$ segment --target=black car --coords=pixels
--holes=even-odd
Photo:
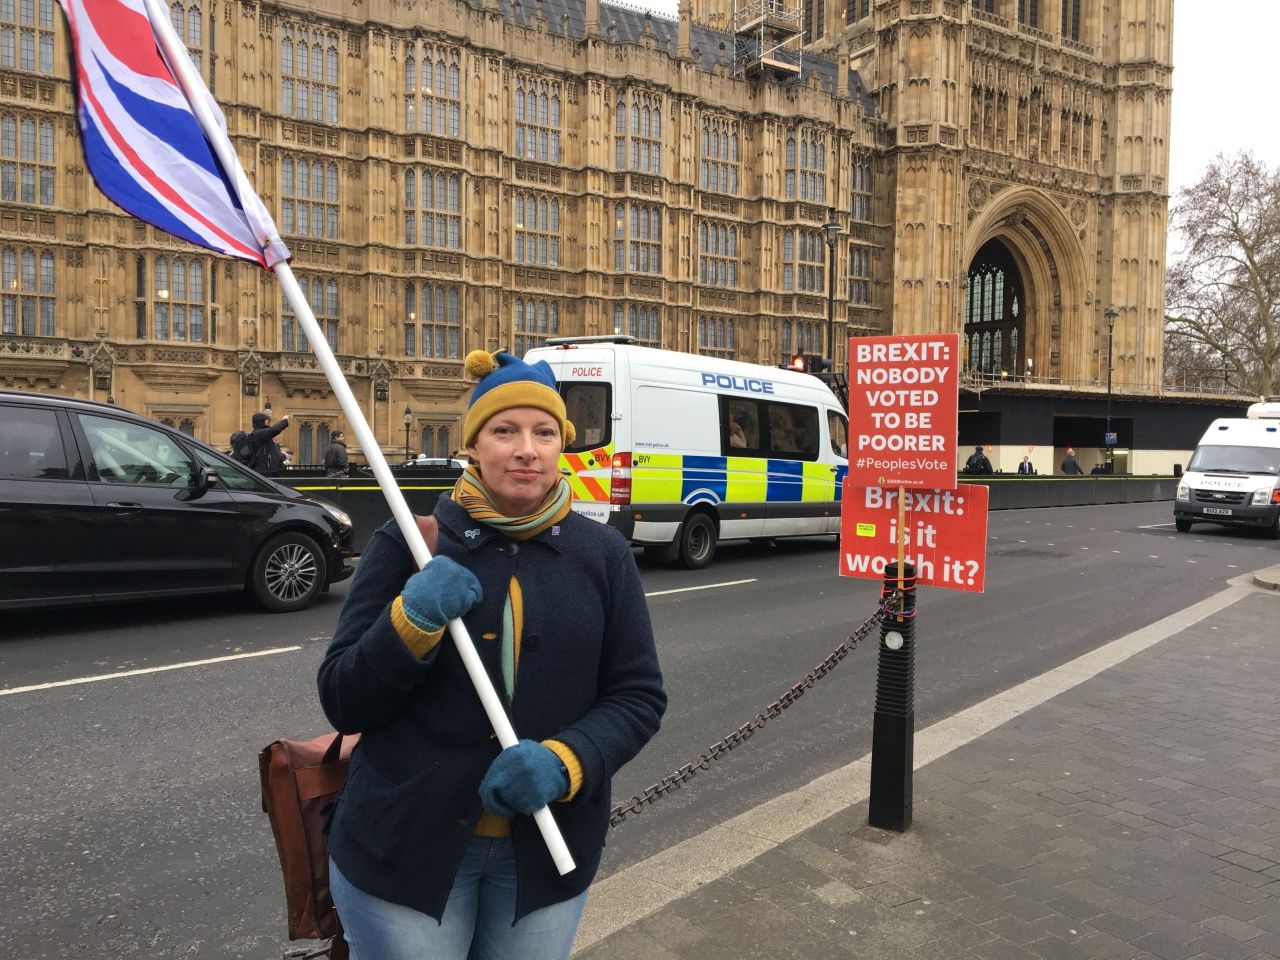
[[[307,607],[329,586],[350,576],[352,528],[349,516],[332,504],[272,482],[187,435],[113,405],[56,396],[0,391],[0,609],[104,602],[246,589],[269,611],[292,611]]]

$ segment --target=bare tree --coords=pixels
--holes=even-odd
[[[1166,368],[1168,376],[1189,376],[1192,381],[1216,377],[1244,393],[1268,396],[1274,393],[1280,373],[1280,176],[1246,151],[1227,159],[1220,155],[1195,184],[1179,191],[1170,218],[1170,228],[1181,233],[1186,246],[1179,258],[1169,265],[1166,276]]]

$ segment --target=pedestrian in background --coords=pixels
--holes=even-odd
[[[1018,466],[1018,475],[1035,475],[1036,472],[1034,466],[1030,461],[1028,456],[1024,455],[1023,459]]]
[[[330,443],[324,454],[322,462],[326,472],[326,477],[347,477],[349,470],[349,464],[344,431],[334,431],[330,438]]]
[[[252,431],[249,438],[249,443],[253,452],[254,461],[250,466],[263,476],[274,477],[280,475],[286,462],[284,451],[275,438],[289,426],[289,418],[287,414],[274,423],[266,412],[256,412],[252,418]]]
[[[558,471],[558,456],[575,434],[549,365],[474,350],[465,365],[478,379],[462,429],[469,464],[449,497],[441,497],[423,532],[435,557],[419,572],[394,521],[377,530],[363,554],[318,678],[321,706],[338,731],[362,733],[329,827],[330,887],[354,957],[378,960],[564,960],[569,953],[608,828],[611,777],[656,734],[666,703],[644,592],[628,542],[614,530],[571,511],[572,490]],[[500,750],[454,644],[441,641],[447,622],[461,616],[520,737],[519,745]],[[550,803],[577,867],[560,877],[529,814]]]
[[[989,475],[994,473],[991,462],[985,454],[982,445],[976,445],[975,449],[966,462],[964,469],[965,474]]]
[[[1068,448],[1065,456],[1061,464],[1062,473],[1069,476],[1074,475],[1083,475],[1084,473],[1077,460],[1073,448]]]

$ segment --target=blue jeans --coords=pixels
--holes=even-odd
[[[513,926],[516,902],[516,869],[511,839],[474,837],[469,841],[440,923],[425,913],[371,896],[350,884],[330,859],[330,889],[354,960],[567,960],[588,893],[528,914]]]

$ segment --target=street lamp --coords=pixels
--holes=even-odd
[[[406,404],[403,418],[405,433],[405,440],[406,460],[410,459],[411,455],[410,450],[410,431],[413,421],[413,415],[410,407]]]
[[[833,372],[835,362],[834,339],[834,299],[836,274],[835,259],[836,246],[841,229],[841,225],[835,218],[835,209],[829,209],[829,221],[822,226],[828,247],[828,306],[827,329],[827,356],[832,362]]]
[[[1112,355],[1113,335],[1115,322],[1119,315],[1110,305],[1104,314],[1108,324],[1108,351],[1107,355],[1108,367],[1107,388],[1106,433],[1105,438],[1107,450],[1107,471],[1109,475],[1114,472],[1114,444],[1110,442],[1112,430],[1112,380],[1113,364]]]

